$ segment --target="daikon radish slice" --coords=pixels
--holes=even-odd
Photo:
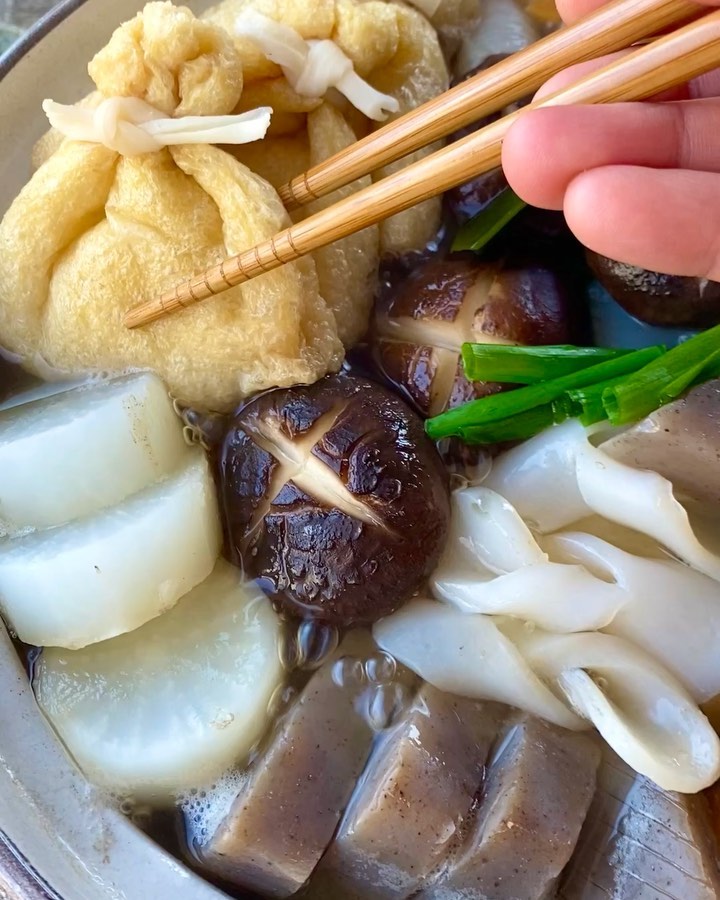
[[[242,581],[239,570],[220,561],[210,576],[186,596],[171,611],[130,634],[78,651],[44,650],[35,668],[35,689],[38,702],[77,763],[94,783],[133,798],[170,803],[179,792],[209,783],[233,764],[241,764],[267,727],[269,700],[283,677],[278,651],[281,625],[268,600],[253,585]]]
[[[34,645],[79,648],[134,629],[171,608],[178,599],[204,579],[212,569],[219,554],[221,539],[215,490],[205,457],[198,452],[178,473],[138,493],[115,507],[65,525],[0,541],[0,610],[21,640]]]
[[[0,412],[0,519],[9,531],[30,527],[43,528],[62,524],[114,505],[172,472],[193,454],[183,439],[182,428],[163,383],[154,375],[142,374],[68,390]]]

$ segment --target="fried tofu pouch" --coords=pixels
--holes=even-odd
[[[247,394],[270,386],[312,382],[340,366],[344,353],[333,314],[320,292],[314,260],[307,258],[264,275],[219,297],[132,332],[122,325],[122,316],[131,306],[286,227],[290,221],[273,187],[222,149],[206,145],[182,145],[135,157],[123,157],[102,145],[64,140],[47,158],[11,206],[0,225],[0,344],[20,356],[26,368],[40,374],[49,366],[68,374],[152,368],[182,402],[227,411]],[[161,2],[148,4],[136,18],[120,27],[88,66],[100,96],[139,97],[171,116],[227,114],[238,106],[243,85],[241,60],[232,41],[222,29],[195,18],[189,10]]]
[[[449,76],[436,31],[420,12],[401,3],[379,0],[224,0],[204,15],[233,34],[235,21],[243,9],[250,7],[297,30],[304,39],[332,39],[352,61],[358,74],[378,90],[397,99],[400,109],[388,118],[393,119],[447,90]],[[239,158],[257,168],[276,186],[303,171],[308,159],[321,162],[319,146],[312,133],[319,101],[297,95],[288,84],[278,66],[266,59],[257,46],[246,37],[235,37],[236,46],[242,58],[245,83],[240,109],[272,104],[275,112],[271,135],[263,143],[268,149],[265,161],[257,160],[259,149],[248,145],[235,149]],[[437,197],[380,223],[380,252],[397,254],[421,248],[436,236],[441,221],[441,201]],[[344,129],[336,119],[332,139],[326,140],[328,150],[362,136],[382,123],[371,122],[340,98],[327,97],[345,122]],[[373,174],[376,180],[433,151],[432,146]],[[328,204],[336,200],[337,194],[322,199]],[[319,264],[321,283],[324,287],[322,268]],[[353,239],[348,239],[348,253]]]
[[[336,316],[338,332],[346,347],[355,344],[367,331],[369,311],[375,295],[379,262],[379,229],[373,226],[313,252],[321,293]],[[302,133],[291,136],[269,137],[260,142],[233,147],[232,152],[240,161],[277,187],[295,175],[325,160],[355,141],[355,135],[342,113],[328,103],[322,103],[308,114]],[[296,222],[371,183],[368,176],[310,204],[292,215]]]

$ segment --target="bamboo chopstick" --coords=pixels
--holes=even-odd
[[[706,9],[686,0],[615,0],[567,28],[560,29],[380,129],[294,179],[279,189],[280,196],[288,209],[297,208],[415,151],[497,110],[534,92],[550,77],[570,65],[627,47],[634,42],[698,15]]]
[[[254,247],[213,267],[157,298],[145,302],[126,313],[124,325],[133,328],[149,323],[181,308],[185,308],[391,216],[499,165],[503,137],[512,123],[529,110],[548,106],[613,102],[643,99],[677,85],[717,67],[720,42],[720,11],[716,11],[613,62],[563,90],[499,120],[445,148],[307,218]]]

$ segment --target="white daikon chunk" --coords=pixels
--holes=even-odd
[[[217,502],[213,482],[204,456],[198,451],[181,470],[111,509],[60,527],[4,539],[0,544],[0,607],[7,621],[22,640],[34,645],[79,648],[134,629],[169,609],[210,573],[219,554],[221,541]]]
[[[115,504],[171,473],[191,455],[183,437],[182,428],[166,390],[161,381],[154,375],[140,374],[62,392],[0,412],[0,520],[6,530],[15,531],[29,526],[40,528],[62,524]]]
[[[234,763],[242,764],[268,725],[268,704],[283,675],[278,653],[281,625],[268,600],[253,585],[242,581],[239,570],[221,561],[210,576],[165,615],[127,635],[78,651],[44,650],[35,669],[35,689],[39,704],[81,768],[92,782],[119,793],[170,803],[176,794],[209,783]]]

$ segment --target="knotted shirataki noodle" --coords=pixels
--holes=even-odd
[[[277,188],[383,125],[362,112],[336,88],[312,87],[322,96],[301,94],[293,87],[292,66],[300,67],[313,42],[332,43],[352,62],[353,71],[380,97],[392,98],[396,113],[383,104],[391,121],[446,91],[451,80],[436,23],[408,4],[391,0],[271,0],[224,0],[203,13],[205,19],[221,26],[232,37],[243,62],[243,96],[235,112],[268,105],[275,111],[266,141],[231,149],[234,155]],[[359,233],[367,244],[369,235],[376,235],[376,255],[399,254],[421,249],[436,238],[442,222],[441,200],[437,197],[388,218],[374,228]],[[357,261],[367,259],[368,249],[355,247],[360,238],[356,235],[334,247],[345,245],[344,264],[352,270],[343,289],[336,288],[341,336],[346,327],[356,341],[367,329],[367,313],[372,305],[374,285]],[[251,9],[296,33],[289,45],[282,39],[274,50],[282,54],[288,73],[268,56],[259,40],[268,39],[265,24],[259,28],[260,38],[238,34],[237,22]],[[386,177],[434,151],[439,145],[435,143],[378,170],[342,190],[302,208],[313,213],[362,186]],[[468,5],[472,13],[481,0],[443,0],[436,15],[466,22]],[[319,270],[322,295],[329,299],[327,281]],[[325,271],[334,272],[337,262],[328,258]],[[365,312],[362,329],[357,326],[359,308]],[[312,73],[312,80],[325,75],[324,71]]]
[[[446,551],[431,581],[431,590],[443,604],[419,600],[375,626],[375,636],[381,646],[436,686],[469,696],[508,702],[565,727],[576,728],[592,723],[624,761],[666,789],[694,792],[712,784],[720,771],[720,742],[697,705],[720,693],[720,583],[711,576],[720,571],[720,558],[699,541],[669,482],[661,476],[617,463],[591,444],[584,429],[574,422],[553,429],[501,456],[484,484],[457,491],[453,498],[452,528]],[[573,532],[556,531],[573,523]]]
[[[511,618],[464,614],[450,606],[427,600],[417,600],[375,625],[373,632],[377,644],[437,688],[473,698],[493,700],[521,708],[561,726],[577,730],[594,725],[613,749],[634,769],[652,779],[663,789],[692,793],[710,786],[720,776],[720,740],[686,688],[651,656],[624,639],[596,631],[565,635],[549,633]]]
[[[72,140],[102,144],[126,157],[132,157],[157,151],[169,146],[188,144],[243,144],[263,139],[270,124],[273,109],[266,107],[235,115],[205,115],[170,117],[148,103],[136,97],[111,97],[102,100],[96,108],[60,104],[48,99],[43,102],[42,107],[51,125],[66,137]]]
[[[613,459],[591,444],[585,430],[577,420],[569,420],[562,425],[548,430],[505,454],[498,460],[485,484],[505,497],[532,528],[540,533],[555,531],[594,513],[610,521],[649,536],[687,564],[720,581],[720,556],[703,545],[695,534],[686,510],[674,496],[671,482],[656,473],[638,470]]]
[[[284,75],[294,90],[301,95],[322,99],[331,88],[335,88],[360,111],[369,118],[378,121],[385,121],[388,112],[397,113],[400,108],[397,99],[376,90],[356,73],[351,59],[331,40],[304,40],[296,30],[285,24],[277,22],[254,9],[248,7],[237,17],[235,29],[237,35],[249,38],[259,45],[267,58],[281,67]]]
[[[446,550],[430,584],[436,597],[457,607],[461,612],[513,616],[558,634],[601,629],[629,639],[646,650],[678,677],[701,703],[720,693],[720,662],[716,650],[720,637],[720,588],[716,581],[666,556],[646,557],[616,546],[591,533],[557,533],[540,539],[542,547],[514,508],[498,494],[482,485],[455,492],[453,499],[452,529]],[[661,555],[661,548],[655,543],[654,548]]]

